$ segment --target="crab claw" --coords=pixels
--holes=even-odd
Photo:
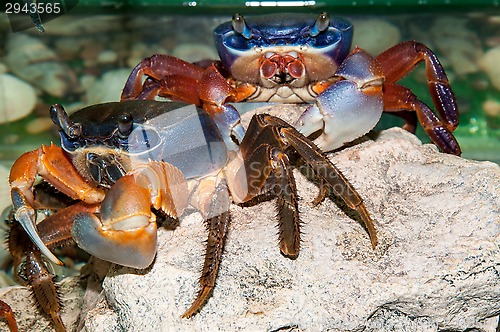
[[[382,71],[378,62],[363,50],[356,48],[346,59],[337,70],[336,75],[342,79],[331,86],[317,96],[315,103],[308,108],[300,117],[295,126],[305,137],[321,130],[320,136],[314,142],[324,151],[331,151],[365,134],[376,126],[383,111],[382,89],[383,77]]]
[[[104,260],[114,263],[135,268],[142,269],[148,267],[152,262],[155,256],[157,239],[156,230],[156,224],[153,222],[149,222],[148,218],[130,217],[137,220],[130,222],[123,222],[121,226],[126,228],[121,230],[108,227],[105,227],[96,215],[88,213],[82,213],[76,216],[72,231],[72,236],[80,247],[92,255]]]
[[[72,229],[72,235],[77,244],[85,251],[101,259],[122,265],[140,269],[148,267],[155,257],[157,240],[155,214],[151,212],[151,207],[161,211],[176,219],[183,211],[187,204],[188,192],[187,183],[181,171],[170,164],[159,162],[151,162],[145,165],[141,165],[121,178],[111,187],[101,205],[100,218],[90,213],[81,213],[76,216]]]
[[[61,148],[52,144],[49,146],[43,145],[38,149],[25,153],[17,159],[11,169],[9,177],[9,181],[11,189],[11,198],[13,203],[15,218],[22,226],[32,241],[49,260],[59,265],[64,265],[56,256],[54,256],[43,242],[37,232],[36,225],[36,218],[35,201],[33,193],[33,185],[38,174],[56,188],[63,193],[76,200],[81,200],[90,204],[101,202],[105,193],[101,190],[92,186],[84,180],[75,168],[68,157]]]
[[[11,192],[11,198],[14,206],[15,214],[15,218],[24,229],[31,240],[40,250],[49,260],[58,265],[62,266],[64,265],[47,247],[43,242],[38,234],[35,224],[36,222],[35,214],[35,210],[30,206],[29,199],[22,192],[19,188],[13,188]]]

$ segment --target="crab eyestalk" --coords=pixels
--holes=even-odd
[[[309,33],[311,37],[316,37],[320,33],[328,28],[328,27],[330,23],[330,17],[328,13],[324,12],[322,12],[319,16],[315,23],[311,28]]]
[[[120,136],[120,137],[124,138],[128,136],[131,132],[133,128],[133,119],[132,115],[128,114],[123,114],[118,120],[118,132]]]
[[[247,39],[251,39],[252,37],[252,32],[250,28],[248,28],[242,15],[236,13],[236,14],[233,15],[232,20],[232,24],[234,31],[235,31],[240,34],[245,38]]]
[[[71,138],[77,137],[81,135],[82,130],[80,125],[71,121],[63,106],[59,104],[53,104],[50,109],[50,116],[54,124],[55,124],[67,135]]]

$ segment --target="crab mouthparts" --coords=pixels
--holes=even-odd
[[[94,153],[88,153],[86,157],[86,161],[88,170],[93,180],[97,183],[105,187],[111,187],[117,180],[123,176],[126,172],[121,164],[114,155],[102,155]]]
[[[262,59],[260,67],[261,76],[266,79],[275,81],[277,83],[288,83],[301,78],[305,75],[305,68],[300,56],[297,52],[293,51],[285,54],[271,52],[267,52]]]

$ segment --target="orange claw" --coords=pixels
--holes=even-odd
[[[11,190],[11,198],[13,203],[15,219],[22,225],[33,242],[41,251],[45,255],[52,261],[59,265],[63,265],[50,251],[42,241],[36,230],[36,215],[34,207],[33,185],[38,174],[57,189],[71,198],[81,200],[87,203],[100,203],[104,198],[104,191],[93,186],[82,177],[75,168],[67,154],[59,147],[52,144],[50,146],[42,145],[42,147],[33,151],[24,154],[18,158],[12,167],[9,178]]]
[[[11,307],[6,303],[0,300],[0,316],[2,316],[6,318],[11,332],[16,332],[19,330],[18,329],[15,317]]]
[[[170,217],[176,218],[181,215],[188,203],[189,193],[187,183],[182,172],[174,166],[165,162],[155,162],[151,161],[147,164],[140,165],[122,177],[111,187],[101,205],[99,215],[92,213],[80,213],[76,215],[72,229],[73,238],[80,248],[94,256],[107,261],[126,266],[142,269],[148,267],[152,262],[156,254],[156,246],[157,236],[155,218],[155,214],[151,211],[151,207],[160,210]]]
[[[74,199],[78,199],[90,204],[100,202],[104,197],[104,192],[88,183],[78,172],[65,152],[58,146],[52,144],[49,146],[43,145],[38,149],[26,153],[17,159],[12,168],[10,173],[9,180],[11,188],[19,188],[27,199],[32,203],[33,202],[32,187],[37,175],[42,177],[63,193]]]

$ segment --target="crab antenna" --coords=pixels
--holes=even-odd
[[[232,26],[235,31],[243,36],[244,38],[249,39],[253,36],[252,35],[251,29],[249,29],[242,15],[236,13],[236,14],[233,15],[232,20]]]
[[[73,138],[81,135],[81,128],[79,124],[73,123],[70,119],[63,106],[59,104],[55,104],[50,107],[50,116],[54,124],[63,130],[69,137]]]
[[[311,27],[310,32],[309,31],[310,36],[315,37],[321,32],[327,29],[330,23],[330,17],[328,13],[324,12],[322,12],[317,19],[314,25],[314,26]]]

